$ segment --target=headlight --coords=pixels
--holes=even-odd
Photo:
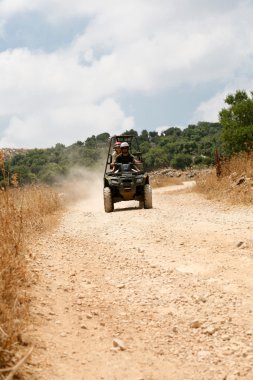
[[[118,180],[117,179],[113,179],[110,181],[112,185],[114,184],[118,184]]]

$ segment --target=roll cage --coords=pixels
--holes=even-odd
[[[136,136],[132,135],[114,135],[116,136],[112,136],[109,140],[109,145],[106,162],[104,174],[105,174],[111,171],[112,159],[113,148],[115,143],[118,142],[122,143],[123,142],[127,142],[129,145],[129,152],[134,156],[136,160],[140,161],[140,165],[142,166],[143,165],[142,160],[142,153],[141,155],[139,144]]]

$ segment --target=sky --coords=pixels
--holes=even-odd
[[[200,121],[216,122],[226,95],[240,89],[253,91],[253,0],[51,0],[0,0],[0,147],[29,148],[51,147],[58,143],[69,145],[79,140],[84,141],[88,137],[102,133],[118,134],[132,128],[140,132],[144,129],[153,131],[176,126],[183,128]]]

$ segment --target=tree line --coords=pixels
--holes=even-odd
[[[127,131],[123,134],[132,134],[137,135],[145,167],[149,170],[170,166],[177,169],[184,169],[188,167],[205,167],[214,164],[214,152],[217,148],[222,155],[230,156],[235,153],[253,148],[253,91],[249,95],[244,91],[238,90],[235,94],[229,95],[225,98],[226,107],[219,112],[219,122],[215,123],[207,122],[200,122],[196,124],[191,124],[183,130],[177,127],[169,127],[159,134],[155,131],[143,130],[139,133],[132,129]],[[109,133],[105,132],[96,136],[92,135],[84,141],[78,141],[68,147],[58,142],[54,147],[46,149],[33,149],[21,154],[17,154],[5,162],[5,177],[11,178],[13,174],[17,174],[21,184],[41,182],[52,184],[58,181],[61,177],[65,176],[75,167],[95,168],[104,165],[108,149]],[[0,185],[3,180],[3,173],[0,173]]]

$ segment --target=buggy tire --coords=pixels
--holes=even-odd
[[[144,201],[139,201],[139,208],[142,209],[144,208]]]
[[[147,183],[144,187],[144,208],[147,209],[151,209],[152,207],[152,189],[150,185],[148,184]]]
[[[109,187],[105,187],[104,190],[104,211],[108,213],[113,211],[114,209],[114,205],[113,203],[111,189]]]

